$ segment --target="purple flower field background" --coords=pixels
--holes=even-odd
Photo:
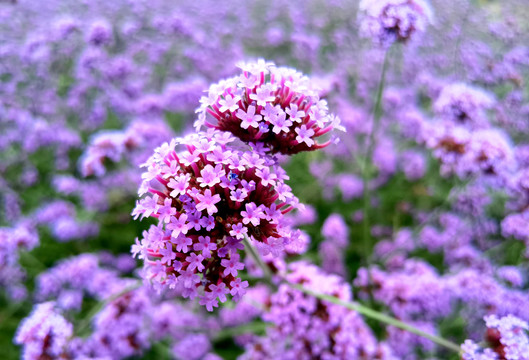
[[[529,8],[524,0],[367,0],[247,1],[81,0],[0,0],[0,358],[37,360],[202,359],[529,360]]]

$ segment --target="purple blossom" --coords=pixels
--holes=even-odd
[[[238,270],[240,270],[244,269],[244,264],[240,263],[239,260],[239,255],[237,254],[233,254],[230,259],[222,259],[221,261],[221,265],[225,268],[224,273],[225,276],[229,274],[230,274],[235,277],[237,276]]]
[[[359,18],[360,22],[360,30],[363,36],[372,38],[374,42],[388,48],[393,43],[397,41],[402,42],[406,42],[415,37],[417,33],[421,33],[425,31],[428,23],[432,22],[433,18],[432,10],[427,2],[420,0],[377,0],[373,1],[363,0],[359,4],[360,12]]]
[[[259,122],[262,118],[262,116],[260,115],[256,115],[255,112],[255,106],[251,105],[247,108],[247,112],[241,109],[237,110],[237,112],[236,117],[240,119],[241,121],[241,128],[244,129],[248,129],[248,127],[258,128],[259,124]]]
[[[198,211],[207,210],[208,214],[208,215],[212,215],[216,213],[218,210],[215,204],[219,202],[221,199],[219,194],[212,195],[212,194],[210,189],[206,189],[204,193],[205,194],[197,194],[197,198],[198,202],[196,207]]]
[[[154,217],[159,221],[157,226],[152,225],[133,246],[133,252],[140,255],[145,261],[144,277],[160,288],[166,286],[189,298],[200,297],[199,302],[211,310],[218,305],[215,295],[209,292],[200,295],[199,289],[211,289],[209,285],[224,286],[228,295],[232,290],[231,284],[240,285],[236,280],[244,267],[238,252],[245,249],[241,241],[246,235],[261,247],[264,252],[271,252],[279,257],[284,250],[284,243],[289,242],[291,232],[283,216],[298,205],[298,200],[293,196],[289,187],[284,186],[283,181],[288,178],[274,160],[260,150],[227,146],[235,139],[215,130],[175,140],[156,149],[154,154],[144,165],[146,170],[141,187],[151,194],[139,201],[133,213],[135,217]],[[185,151],[177,154],[176,145],[185,145]],[[237,291],[234,299],[239,299],[243,291]],[[276,187],[280,187],[281,194],[277,194]]]
[[[68,356],[68,341],[73,333],[73,327],[54,307],[54,302],[48,302],[37,305],[29,316],[20,325],[14,340],[16,344],[23,345],[23,359],[52,358],[59,358]]]
[[[237,65],[244,71],[242,75],[223,81],[210,87],[208,97],[203,97],[198,111],[200,115],[194,126],[198,129],[203,126],[231,132],[243,141],[262,143],[272,152],[287,154],[319,149],[329,145],[330,141],[320,144],[314,140],[335,128],[342,129],[337,118],[328,114],[326,102],[320,99],[310,80],[293,69],[276,67],[271,63],[260,60],[253,63],[241,63]],[[234,103],[233,94],[238,94],[238,102]]]

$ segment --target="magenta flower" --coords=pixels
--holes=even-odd
[[[199,110],[199,117],[195,124],[197,129],[204,126],[230,132],[245,142],[260,143],[272,153],[294,154],[299,152],[319,149],[330,144],[331,140],[319,144],[315,139],[329,132],[334,128],[343,129],[339,124],[339,119],[329,114],[326,101],[320,99],[317,91],[307,77],[292,69],[277,67],[261,60],[257,62],[237,65],[244,71],[241,75],[211,86],[207,97],[202,98]]]
[[[257,245],[261,251],[279,254],[278,249],[284,249],[292,230],[286,225],[283,214],[296,207],[298,201],[284,182],[287,177],[274,159],[259,151],[229,146],[235,139],[227,133],[211,130],[210,131],[174,140],[169,144],[162,145],[144,165],[148,169],[140,188],[140,195],[145,193],[144,198],[138,201],[133,213],[137,217],[153,217],[158,219],[158,224],[152,226],[133,247],[134,252],[145,259],[145,277],[155,283],[176,290],[183,296],[189,298],[200,297],[199,303],[211,310],[226,299],[226,295],[231,294],[237,300],[244,294],[247,283],[239,281],[238,273],[245,268],[238,253],[245,248],[241,241],[246,236]],[[184,146],[185,151],[177,154],[176,145]]]

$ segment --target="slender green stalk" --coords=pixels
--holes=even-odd
[[[221,330],[213,339],[216,343],[230,338],[234,336],[250,333],[256,334],[259,333],[265,333],[266,329],[269,324],[264,322],[253,322],[246,324]]]
[[[346,308],[357,312],[360,314],[387,324],[423,337],[432,341],[437,344],[459,353],[460,349],[458,345],[450,341],[438,336],[430,334],[416,327],[394,318],[390,316],[367,307],[359,303],[345,301],[336,297],[324,294],[321,294],[303,287],[302,285],[289,283],[288,281],[282,280],[283,283],[306,294],[314,297]],[[270,270],[262,260],[246,236],[243,241],[246,248],[256,263],[263,271],[266,274],[265,277],[270,284],[275,287],[272,281]]]
[[[112,295],[103,301],[99,302],[93,307],[90,310],[84,319],[82,320],[77,328],[77,333],[81,334],[89,327],[92,320],[98,312],[102,310],[102,309],[113,301],[124,295],[141,287],[143,282],[139,281],[125,288],[121,291],[117,293]]]
[[[371,193],[369,189],[369,183],[371,176],[371,171],[368,171],[372,159],[375,146],[375,138],[377,134],[382,114],[382,110],[381,106],[386,74],[388,65],[389,53],[389,49],[385,51],[380,80],[379,80],[373,112],[372,119],[373,119],[370,133],[366,143],[367,148],[365,154],[364,162],[362,171],[363,189],[363,234],[364,256],[365,261],[368,262],[370,254],[370,224],[369,217],[371,197]]]
[[[301,285],[288,283],[288,285],[307,294],[315,297],[349,309],[357,312],[365,316],[412,333],[428,339],[437,344],[447,348],[456,352],[460,352],[460,348],[457,344],[438,336],[430,334],[422,330],[404,322],[383,313],[376,311],[356,302],[348,302],[333,296],[318,293],[311,290],[307,289]]]
[[[265,264],[255,248],[251,243],[247,236],[244,236],[243,241],[245,247],[248,251],[248,252],[256,264],[258,266],[262,269],[264,278],[267,283],[271,285],[275,288],[276,287],[272,280],[272,274],[269,267]]]
[[[357,312],[365,316],[404,330],[428,339],[437,344],[459,353],[460,352],[460,348],[457,344],[438,336],[430,334],[418,328],[390,316],[372,309],[356,302],[348,302],[333,296],[319,293],[310,290],[299,284],[293,284],[283,279],[282,282],[293,288],[315,297],[349,309]],[[245,236],[244,242],[246,247],[258,266],[260,266],[264,273],[269,274],[270,278],[265,276],[274,287],[276,286],[271,282],[270,269],[264,264],[259,255],[251,245],[248,239]]]

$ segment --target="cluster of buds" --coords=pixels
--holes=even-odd
[[[291,231],[285,221],[284,214],[297,207],[298,201],[284,181],[288,178],[285,171],[278,166],[275,159],[263,153],[259,146],[251,147],[237,141],[230,133],[212,130],[173,140],[159,147],[154,154],[143,166],[147,167],[139,193],[143,197],[137,204],[133,212],[134,217],[153,217],[158,219],[158,223],[145,232],[142,240],[133,246],[133,252],[145,259],[146,277],[155,283],[177,290],[186,298],[200,297],[200,302],[210,311],[231,294],[236,301],[244,294],[247,281],[242,281],[238,274],[244,267],[239,251],[245,249],[242,241],[246,236],[263,254],[280,252],[289,242]],[[185,150],[177,153],[177,146],[183,146]]]
[[[200,130],[203,126],[229,132],[246,142],[262,143],[266,149],[272,153],[291,154],[323,148],[331,143],[331,139],[321,143],[317,141],[319,137],[330,132],[334,128],[341,128],[339,119],[328,113],[327,101],[321,100],[310,79],[292,68],[276,67],[271,63],[262,60],[252,63],[243,63],[238,65],[242,70],[242,74],[222,81],[211,86],[207,97],[201,99],[201,106],[197,111],[199,115],[194,127]]]

